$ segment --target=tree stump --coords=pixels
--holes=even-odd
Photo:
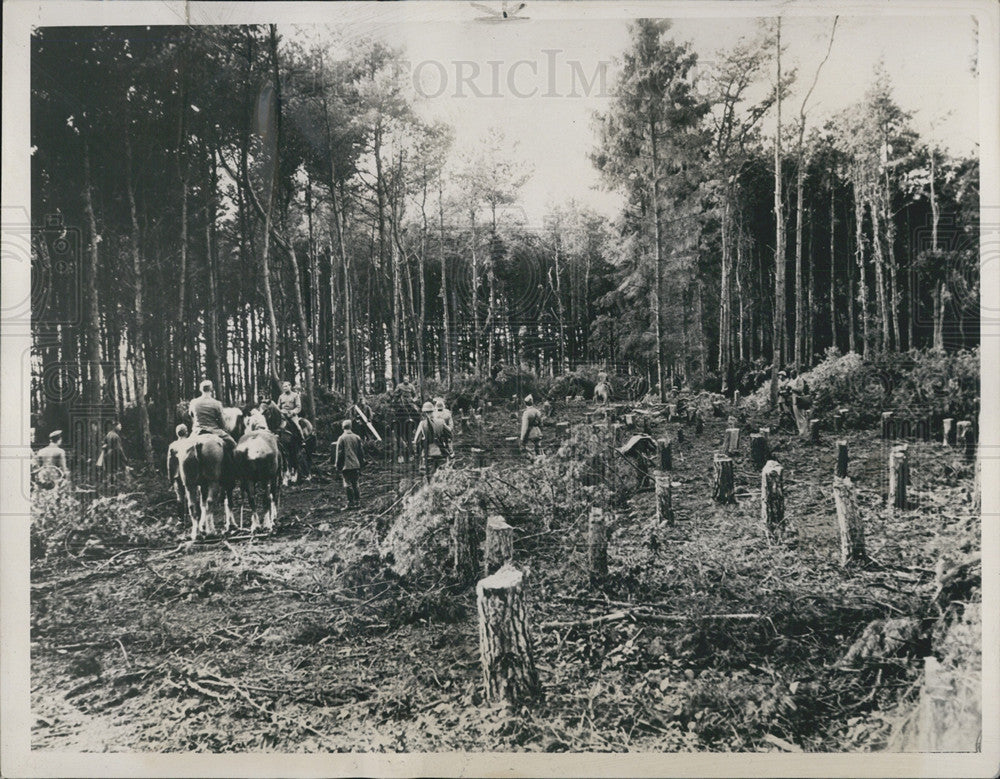
[[[657,471],[654,475],[655,484],[656,506],[656,512],[657,524],[674,525],[674,515],[672,505],[672,492],[671,473],[663,471]]]
[[[898,509],[902,510],[908,507],[906,490],[909,480],[907,445],[895,446],[890,452],[889,459],[889,492],[887,500],[893,510]]]
[[[722,454],[714,454],[714,474],[713,497],[717,502],[724,504],[735,504],[734,464],[731,458]]]
[[[471,582],[475,577],[478,571],[477,562],[477,550],[476,541],[470,514],[465,511],[460,510],[455,513],[452,525],[453,571],[456,579],[461,582]]]
[[[491,575],[506,563],[512,560],[513,554],[514,529],[508,524],[502,516],[497,515],[487,518],[484,555],[484,569],[486,577]]]
[[[769,460],[762,469],[761,480],[761,516],[766,536],[772,540],[778,540],[784,536],[787,528],[785,520],[783,481],[783,468],[777,461]]]
[[[672,452],[670,442],[663,439],[656,441],[657,453],[657,461],[659,470],[666,471],[672,470]]]
[[[867,561],[865,546],[863,521],[858,511],[855,492],[851,480],[847,478],[834,477],[833,489],[840,539],[840,566],[845,567],[861,564]]]
[[[967,460],[974,459],[976,450],[975,439],[973,433],[971,421],[959,421],[957,424],[957,431],[956,438],[958,446]]]
[[[929,442],[931,439],[931,423],[930,419],[925,417],[916,421],[914,435],[914,437],[924,442]]]
[[[734,407],[738,405],[740,398],[740,392],[738,389],[733,391],[733,403]]]
[[[834,414],[833,419],[833,423],[834,431],[839,433],[843,431],[845,423],[844,420],[845,418],[843,413],[841,410],[837,410]]]
[[[740,433],[741,431],[739,427],[730,427],[726,429],[724,440],[723,451],[726,455],[730,455],[739,451],[740,437]]]
[[[837,449],[837,459],[835,471],[835,476],[842,479],[847,477],[849,460],[848,449],[848,444],[846,440],[838,440],[836,445]]]
[[[820,438],[819,435],[819,420],[815,419],[809,419],[809,438],[812,443],[819,443]]]
[[[766,438],[761,434],[757,433],[750,435],[750,457],[754,468],[758,470],[762,469],[769,458],[769,448]]]
[[[668,404],[667,409],[667,417],[668,421],[673,421],[677,416],[677,403]]]
[[[942,423],[943,427],[942,440],[943,445],[948,446],[953,446],[956,442],[955,420],[952,418],[945,418]]]
[[[607,534],[603,509],[593,506],[590,510],[588,529],[588,561],[591,584],[596,583],[606,578],[608,573],[607,552]]]
[[[881,438],[884,440],[893,440],[895,431],[894,426],[893,412],[889,411],[881,413]]]
[[[627,413],[625,416],[625,424],[629,429],[633,429],[635,426],[635,415],[631,413]]]
[[[486,466],[485,458],[486,452],[482,448],[472,447],[470,450],[474,459],[475,466],[481,468]]]
[[[479,581],[477,585],[480,649],[485,697],[491,702],[504,702],[514,704],[531,699],[540,692],[540,683],[534,663],[532,643],[522,589],[523,574],[512,566],[506,565],[493,575]]]

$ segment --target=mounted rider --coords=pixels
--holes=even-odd
[[[408,375],[403,375],[400,382],[396,387],[396,392],[402,405],[412,406],[415,410],[418,406],[418,394],[417,390],[409,380]]]
[[[304,445],[305,435],[300,424],[301,404],[301,397],[299,393],[294,391],[290,382],[286,381],[281,384],[282,393],[277,400],[277,406],[283,419],[289,420],[293,423],[289,428],[293,436],[297,437],[299,446]]]
[[[190,402],[189,409],[192,419],[191,438],[207,433],[216,435],[222,440],[226,456],[231,459],[237,443],[226,430],[223,417],[223,404],[214,397],[214,386],[211,380],[203,380],[199,386],[201,395]]]

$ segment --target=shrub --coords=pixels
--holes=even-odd
[[[157,546],[172,538],[177,529],[173,518],[162,521],[147,519],[139,503],[130,494],[96,498],[85,507],[68,486],[58,486],[52,489],[33,489],[31,505],[31,548],[33,558],[55,558],[66,555],[76,555],[88,549],[97,555],[110,547]]]

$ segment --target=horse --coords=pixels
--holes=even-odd
[[[297,483],[300,478],[309,479],[311,470],[311,456],[315,449],[315,434],[311,424],[306,421],[311,432],[307,435],[303,435],[302,426],[290,419],[283,419],[276,430],[278,444],[282,454],[284,463],[283,480],[284,485]]]
[[[277,515],[283,469],[283,460],[277,437],[266,429],[257,428],[248,432],[239,440],[234,457],[235,476],[240,480],[242,494],[249,503],[252,514],[251,525],[251,533],[255,532],[262,526],[257,512],[256,495],[259,487],[263,485],[268,502],[263,525],[264,532],[270,532],[274,530]]]
[[[199,530],[206,534],[215,535],[214,509],[218,496],[222,491],[225,516],[224,533],[237,524],[232,512],[232,495],[235,485],[233,463],[226,458],[223,441],[213,433],[203,433],[192,437],[191,444],[179,453],[179,471],[187,498],[188,510],[192,522],[191,541],[197,540]]]

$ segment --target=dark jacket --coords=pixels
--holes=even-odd
[[[337,471],[350,470],[360,470],[365,462],[364,448],[361,438],[352,431],[344,431],[335,443],[334,463]]]

